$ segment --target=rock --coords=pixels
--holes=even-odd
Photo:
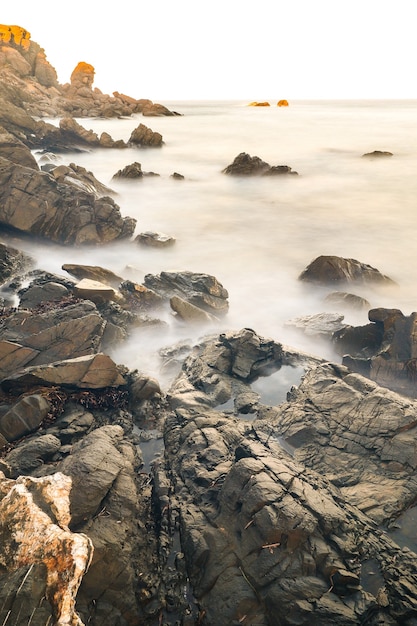
[[[153,147],[161,147],[163,144],[162,134],[153,131],[141,123],[137,128],[133,130],[130,137],[128,141],[128,145],[144,146]]]
[[[24,143],[0,126],[0,156],[11,161],[16,164],[25,166],[35,170],[38,170],[37,162],[29,148]]]
[[[50,302],[58,302],[70,295],[69,289],[62,284],[51,281],[41,285],[32,285],[24,291],[20,297],[20,306],[23,308],[33,308],[41,303]]]
[[[84,62],[79,62],[73,71],[70,78],[71,83],[71,87],[77,90],[82,89],[86,89],[92,90],[92,86],[94,82],[95,71],[93,66],[89,64]]]
[[[67,263],[62,265],[62,269],[78,279],[82,279],[87,278],[117,288],[124,279],[108,269],[99,266],[95,266]]]
[[[169,176],[175,180],[184,180],[185,178],[182,174],[175,172]]]
[[[132,282],[132,281],[127,280],[120,284],[120,291],[128,305],[135,310],[136,309],[147,311],[148,310],[157,309],[162,307],[164,303],[163,297],[153,290],[143,285]]]
[[[393,153],[386,151],[375,150],[375,151],[368,153],[363,154],[362,157],[369,158],[384,158],[393,156]]]
[[[173,245],[175,242],[175,238],[165,234],[151,231],[147,231],[138,234],[135,239],[137,243],[152,247],[165,247]]]
[[[72,184],[57,183],[51,175],[14,164],[0,157],[0,222],[19,231],[61,243],[77,245],[84,244],[104,243],[129,237],[133,234],[136,222],[130,218],[122,218],[118,207],[110,197],[94,198],[93,194],[75,189]]]
[[[289,104],[287,100],[283,99],[277,102],[277,106],[280,107],[285,107],[289,106]]]
[[[209,624],[237,624],[242,617],[257,624],[273,624],[278,614],[283,625],[357,624],[372,611],[382,623],[401,623],[400,615],[410,606],[394,576],[408,576],[407,591],[416,598],[415,564],[409,570],[414,554],[404,568],[401,548],[375,526],[407,505],[415,486],[415,454],[410,446],[404,471],[387,470],[385,459],[392,463],[398,449],[393,440],[405,433],[409,445],[416,435],[408,430],[416,407],[337,364],[323,363],[309,369],[298,389],[292,388],[287,402],[276,407],[257,406],[254,395],[248,406],[258,416],[248,424],[218,410],[220,397],[235,385],[251,384],[252,376],[241,377],[230,368],[237,345],[246,358],[245,372],[257,371],[260,346],[270,367],[293,361],[295,355],[278,346],[271,362],[273,344],[247,329],[223,338],[208,340],[190,355],[168,393],[173,411],[164,424],[166,471],[175,483],[178,497],[171,495],[171,504],[180,510],[182,546],[194,594]],[[379,590],[371,591],[360,570],[374,559],[387,595],[381,605]],[[250,351],[244,351],[249,338]],[[245,398],[240,390],[236,398]]]
[[[50,171],[51,175],[60,183],[66,183],[74,185],[78,189],[92,194],[97,198],[109,195],[114,194],[114,191],[96,179],[93,173],[88,171],[84,168],[73,163],[70,163],[69,166],[61,165],[54,168]]]
[[[251,176],[256,175],[267,176],[287,174],[297,175],[297,172],[292,171],[289,166],[271,166],[257,156],[252,157],[246,153],[240,153],[234,160],[232,164],[229,165],[221,172],[226,174],[240,176]]]
[[[134,379],[130,386],[130,399],[133,406],[137,403],[151,398],[157,394],[160,395],[162,394],[159,382],[153,377],[138,373],[134,377]]]
[[[359,310],[370,309],[371,307],[370,303],[364,298],[360,296],[354,294],[338,291],[329,294],[325,297],[324,302],[330,305],[335,308],[341,307],[345,307],[349,309],[355,310]]]
[[[127,385],[126,381],[119,372],[116,365],[109,356],[99,353],[55,362],[50,364],[28,367],[13,375],[3,379],[0,385],[2,389],[8,392],[35,386],[56,386],[73,387],[81,389],[102,389],[108,387],[118,387]]]
[[[14,441],[36,430],[47,416],[51,409],[51,406],[47,399],[40,394],[32,394],[24,397],[11,407],[9,411],[0,416],[0,434],[9,442]]]
[[[322,284],[343,283],[353,283],[366,284],[371,283],[391,286],[395,284],[393,280],[383,274],[378,270],[369,265],[363,263],[354,259],[350,259],[334,256],[319,256],[311,262],[298,278],[302,281]]]
[[[268,425],[274,423],[287,443],[293,446],[295,459],[303,464],[328,477],[341,491],[349,502],[355,505],[378,523],[386,523],[408,507],[414,488],[417,459],[412,442],[416,433],[413,418],[416,403],[384,388],[343,366],[329,363],[320,365],[308,371],[297,389],[292,389],[288,402],[268,414]],[[394,462],[401,463],[401,471],[395,469],[389,470],[389,464]],[[333,428],[333,419],[337,420],[337,428]]]
[[[182,272],[162,272],[158,275],[153,275],[149,274],[145,276],[144,285],[167,299],[177,296],[213,315],[225,315],[228,310],[228,291],[219,283],[215,277],[205,274],[200,274],[187,271]]]
[[[129,165],[124,168],[119,170],[114,174],[112,178],[115,179],[121,178],[124,179],[139,179],[143,178],[143,173],[141,167],[141,163],[135,162]]]
[[[10,314],[0,327],[0,353],[3,357],[0,363],[0,377],[5,377],[27,365],[39,365],[69,358],[87,355],[98,351],[105,326],[105,322],[92,302],[82,302],[66,306],[62,308],[53,304],[44,312],[36,313],[30,310],[19,310]]]
[[[152,103],[150,102],[149,104],[145,104],[142,109],[142,116],[156,116],[160,117],[165,116],[171,116],[180,115],[179,113],[171,111],[166,107],[164,105]]]
[[[27,474],[37,469],[54,458],[61,447],[61,442],[57,437],[51,434],[45,434],[26,441],[24,440],[10,451],[7,456],[7,464],[9,468],[11,478],[17,478],[22,474]]]
[[[112,287],[103,283],[88,278],[84,278],[75,285],[73,291],[75,296],[83,299],[90,300],[94,303],[99,304],[110,301],[116,301],[121,300],[122,296]]]
[[[0,243],[0,285],[2,285],[12,278],[25,271],[35,264],[34,260],[28,255],[10,246]]]
[[[285,326],[303,330],[304,333],[308,336],[323,337],[332,338],[334,334],[345,329],[347,325],[343,323],[344,315],[325,313],[320,313],[292,319],[286,322]]]
[[[7,479],[0,472],[0,532],[2,537],[0,557],[3,576],[30,566],[42,566],[37,568],[37,574],[43,573],[37,582],[50,605],[46,611],[49,616],[48,621],[58,624],[83,624],[77,614],[75,608],[75,598],[82,579],[90,564],[93,552],[92,541],[85,535],[69,531],[68,526],[70,522],[69,499],[72,483],[70,478],[60,473],[38,479],[25,476],[19,477],[16,481]],[[5,611],[3,602],[0,611],[0,618],[7,620],[11,618],[16,624],[22,608],[20,601],[13,594],[9,600],[9,608]],[[39,608],[35,604],[29,617],[31,621]]]
[[[181,320],[188,323],[215,323],[219,321],[217,317],[177,296],[172,296],[170,299],[170,304],[172,309]]]
[[[381,385],[415,399],[417,395],[416,381],[417,377],[417,348],[416,344],[417,330],[417,313],[406,316],[398,309],[381,309],[371,309],[368,313],[368,317],[371,323],[362,327],[349,327],[340,333],[336,333],[332,339],[339,354],[343,354],[343,364],[348,365],[351,369],[367,376]]]
[[[266,107],[270,106],[270,103],[266,101],[262,102],[261,102],[253,101],[255,102],[251,102],[248,106],[259,107]]]

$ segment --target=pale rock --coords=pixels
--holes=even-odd
[[[6,479],[0,471],[0,532],[2,539],[0,550],[0,565],[11,572],[23,566],[42,564],[46,567],[46,578],[45,595],[51,606],[53,623],[60,626],[83,626],[82,622],[75,610],[76,595],[83,577],[89,566],[93,553],[92,541],[86,535],[71,532],[68,527],[70,520],[69,496],[72,486],[71,478],[61,473],[57,473],[41,478],[22,476],[15,480]]]

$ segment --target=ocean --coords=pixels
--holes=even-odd
[[[163,135],[164,145],[160,148],[101,149],[57,156],[57,164],[80,164],[115,191],[122,215],[137,218],[136,233],[154,231],[173,236],[177,241],[173,247],[155,249],[125,241],[102,247],[74,248],[26,241],[12,243],[34,255],[39,268],[63,275],[63,263],[80,263],[105,267],[130,280],[141,282],[146,274],[183,270],[214,275],[229,292],[229,314],[214,326],[193,328],[178,322],[173,315],[167,314],[164,328],[133,331],[130,340],[110,353],[117,362],[157,377],[166,386],[170,378],[161,372],[158,350],[181,340],[195,342],[207,334],[250,327],[260,334],[301,350],[341,362],[329,343],[295,330],[287,323],[297,317],[330,311],[323,298],[335,288],[308,286],[297,279],[313,258],[325,254],[357,259],[378,269],[398,283],[396,288],[352,287],[347,291],[365,297],[372,307],[398,308],[407,315],[416,310],[417,260],[417,101],[289,101],[289,107],[279,107],[271,100],[271,107],[251,107],[240,101],[217,102],[213,101],[165,102],[161,103],[182,116],[149,118],[138,115],[123,119],[78,119],[79,124],[100,134],[105,131],[115,139],[127,139],[140,122]],[[241,151],[260,158],[272,165],[289,165],[299,176],[238,178],[221,173]],[[160,174],[140,180],[111,180],[116,171],[137,160],[144,171]],[[356,312],[344,310],[344,323],[358,325],[367,323],[367,310]],[[366,159],[361,156],[374,150],[393,152],[392,158]],[[174,171],[184,176],[184,181],[171,178]]]

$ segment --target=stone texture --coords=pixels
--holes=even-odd
[[[384,275],[378,270],[369,265],[353,259],[349,259],[335,256],[319,256],[311,262],[298,278],[302,281],[324,284],[360,283],[358,284],[375,283],[390,286],[394,285],[394,281]]]
[[[79,626],[83,624],[75,609],[75,599],[81,580],[90,563],[93,552],[92,542],[87,536],[69,531],[68,526],[70,522],[69,503],[69,496],[72,484],[70,478],[59,473],[38,479],[25,476],[19,477],[16,481],[7,479],[0,472],[0,534],[2,538],[0,552],[0,565],[7,571],[12,572],[29,565],[43,565],[42,572],[44,579],[43,585],[46,598],[50,605],[50,619],[56,624]],[[12,603],[10,614],[1,607],[0,616],[6,622],[15,608]]]
[[[47,399],[40,394],[32,394],[23,397],[6,412],[0,416],[0,432],[7,441],[11,442],[24,436],[36,430],[51,410],[51,406]]]
[[[88,355],[44,365],[28,367],[17,373],[2,380],[1,387],[6,390],[22,389],[36,385],[61,385],[69,387],[76,387],[82,389],[102,389],[108,387],[117,387],[126,385],[126,381],[119,372],[115,364],[108,355],[100,353],[92,355]]]
[[[164,272],[157,275],[146,274],[144,281],[144,286],[151,289],[167,299],[177,296],[206,311],[214,315],[225,315],[228,310],[228,292],[214,276],[186,271],[180,272]]]

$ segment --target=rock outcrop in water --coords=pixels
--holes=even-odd
[[[334,284],[347,284],[351,283],[362,284],[375,284],[395,285],[394,281],[387,276],[384,275],[378,270],[369,265],[354,259],[348,259],[340,257],[322,255],[313,260],[301,274],[298,280],[325,285]]]
[[[298,175],[298,173],[292,170],[290,166],[284,165],[271,166],[266,162],[256,156],[251,156],[248,154],[243,152],[236,156],[233,162],[226,167],[222,172],[226,174],[236,176],[270,176],[293,175]]]

